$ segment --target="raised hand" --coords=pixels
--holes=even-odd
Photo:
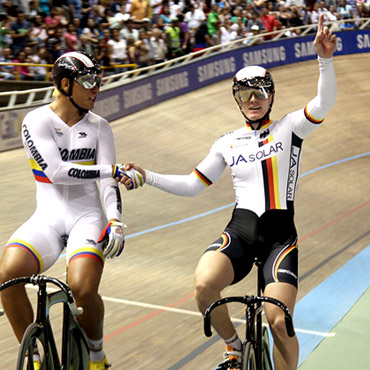
[[[324,20],[324,16],[322,13],[319,18],[318,27],[317,33],[314,41],[314,45],[317,53],[319,57],[326,58],[331,58],[335,52],[336,46],[336,35],[332,34],[332,33],[328,28],[323,26]]]

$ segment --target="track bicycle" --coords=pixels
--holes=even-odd
[[[246,305],[246,336],[243,343],[241,365],[241,370],[273,370],[273,367],[270,352],[268,328],[262,323],[263,307],[263,303],[270,303],[279,307],[285,313],[285,322],[288,335],[292,338],[295,334],[291,315],[288,308],[283,303],[276,299],[269,297],[262,296],[262,263],[256,259],[255,263],[257,267],[257,296],[251,295],[227,297],[219,300],[211,304],[207,309],[204,315],[204,334],[209,337],[212,335],[211,326],[211,311],[221,305],[233,302],[238,302]]]
[[[0,286],[0,291],[17,284],[30,284],[38,286],[37,299],[37,311],[35,321],[28,326],[23,336],[19,349],[16,370],[34,370],[33,354],[39,354],[40,358],[41,366],[40,370],[88,370],[89,366],[89,349],[85,333],[78,323],[76,317],[84,312],[82,308],[76,306],[71,290],[67,284],[57,279],[40,275],[34,275],[30,277],[21,277],[15,278],[6,282]],[[60,360],[49,317],[50,307],[57,303],[63,303],[63,319],[61,349],[61,358]],[[47,288],[48,282],[60,288],[57,291],[48,293]]]

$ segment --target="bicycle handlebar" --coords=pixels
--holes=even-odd
[[[273,304],[279,307],[285,314],[285,323],[287,332],[290,337],[294,337],[295,333],[293,325],[293,321],[288,307],[278,300],[270,297],[262,297],[250,295],[251,296],[243,296],[227,297],[217,301],[211,304],[207,309],[204,315],[204,332],[207,337],[212,336],[211,325],[211,319],[210,315],[212,310],[217,307],[221,305],[233,302],[237,302],[245,304],[248,306],[264,302]]]
[[[5,289],[14,285],[21,284],[21,283],[26,284],[38,285],[39,287],[48,283],[55,285],[59,288],[66,294],[67,300],[71,313],[75,316],[81,315],[83,312],[83,307],[77,307],[74,300],[70,287],[64,282],[56,278],[49,277],[42,275],[33,275],[28,277],[18,277],[10,280],[0,285],[0,291]]]

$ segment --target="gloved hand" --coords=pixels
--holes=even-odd
[[[142,174],[138,171],[133,168],[124,172],[131,178],[132,184],[129,190],[136,189],[144,185],[144,179]]]
[[[125,175],[128,179],[131,179],[131,184],[129,188],[126,189],[128,190],[136,189],[139,187],[144,185],[144,179],[141,173],[136,170],[132,168],[129,170],[124,170],[124,165],[120,164],[117,164],[113,166],[113,172],[112,177],[116,179],[117,177],[121,180]]]
[[[121,253],[124,247],[125,237],[124,238],[123,227],[127,226],[121,222],[115,221],[110,221],[104,229],[101,234],[97,243],[101,243],[103,253],[106,258],[111,258],[118,257]]]

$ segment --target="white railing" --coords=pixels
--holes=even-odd
[[[260,34],[250,37],[233,41],[229,43],[213,46],[197,52],[188,54],[178,58],[161,63],[142,68],[104,77],[101,91],[109,90],[118,87],[149,75],[157,71],[162,71],[172,67],[186,64],[194,58],[202,57],[203,58],[215,53],[224,52],[233,48],[250,46],[262,42],[270,42],[278,40],[290,33],[300,30],[300,37],[315,31],[317,24],[312,24],[293,28],[284,29],[273,32]],[[54,86],[49,87],[19,91],[0,92],[0,98],[8,98],[8,103],[4,106],[0,108],[0,112],[12,109],[30,107],[50,103],[52,100]],[[362,18],[360,19],[346,20],[346,22],[350,21],[355,22],[360,30],[370,27],[370,18]],[[17,98],[27,94],[27,102],[17,103]],[[331,28],[333,24],[339,25],[345,22],[342,19],[335,22],[328,22],[327,25]],[[263,41],[264,36],[272,35],[273,37],[267,41]],[[36,93],[38,97],[36,100]]]

